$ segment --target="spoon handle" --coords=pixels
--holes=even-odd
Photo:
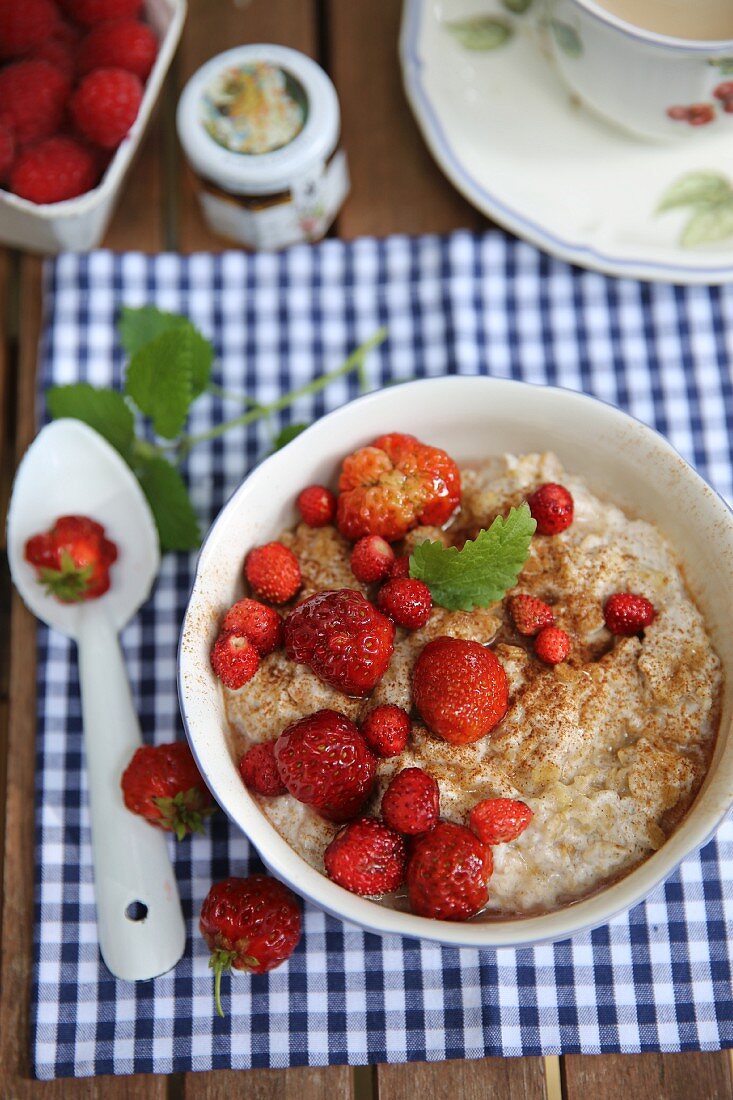
[[[121,773],[142,741],[118,637],[99,609],[90,607],[82,612],[78,644],[85,749],[89,792],[97,923],[101,954],[109,970],[118,978],[132,981],[149,979],[170,970],[181,958],[185,945],[185,930],[175,878],[168,852],[165,834],[131,812],[124,805],[120,784]]]

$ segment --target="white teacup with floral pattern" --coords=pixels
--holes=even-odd
[[[674,38],[627,22],[592,0],[546,0],[546,19],[551,47],[558,69],[569,86],[588,107],[635,134],[649,139],[669,141],[724,127],[733,132],[733,36],[723,40]],[[692,7],[698,0],[688,0]]]

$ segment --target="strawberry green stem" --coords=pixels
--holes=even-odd
[[[232,964],[236,956],[236,952],[224,950],[220,948],[213,951],[209,961],[209,968],[213,969],[215,974],[215,1005],[217,1013],[220,1017],[224,1018],[225,1014],[222,1007],[221,1000],[221,979],[222,973],[231,971]]]

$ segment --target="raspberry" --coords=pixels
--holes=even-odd
[[[423,444],[410,435],[393,433],[379,437],[371,446],[360,449],[345,459],[340,476],[337,521],[339,529],[344,536],[354,541],[365,535],[377,534],[391,542],[397,541],[419,523],[440,526],[450,517],[460,501],[460,472],[451,458],[443,450]]]
[[[527,498],[532,517],[537,521],[537,533],[545,535],[555,535],[568,528],[573,521],[574,507],[573,497],[564,486],[553,483],[547,483],[542,485]]]
[[[0,121],[0,183],[2,183],[6,178],[13,161],[15,153],[15,139],[11,128],[2,121]]]
[[[653,622],[656,613],[653,604],[644,596],[628,592],[617,593],[609,597],[604,606],[604,618],[606,626],[614,635],[623,636],[630,636],[640,633]]]
[[[526,829],[533,817],[533,811],[522,801],[506,798],[490,798],[477,803],[470,812],[469,821],[470,828],[487,846],[513,841]]]
[[[551,608],[544,602],[534,597],[523,594],[518,594],[509,599],[509,611],[515,627],[520,634],[527,636],[535,636],[544,627],[554,625],[554,615]]]
[[[71,46],[60,37],[55,36],[45,40],[33,48],[30,54],[31,58],[45,61],[61,71],[71,84],[75,75],[76,65]]]
[[[371,750],[379,756],[385,758],[397,756],[404,751],[411,731],[411,722],[408,714],[400,707],[390,704],[384,704],[372,709],[362,724],[361,731]]]
[[[428,643],[421,652],[413,671],[413,692],[415,705],[430,729],[451,744],[464,744],[476,741],[492,731],[505,715],[508,704],[508,682],[503,667],[492,652],[476,642],[442,636]]]
[[[389,575],[390,579],[400,579],[409,577],[410,573],[410,560],[408,555],[396,557],[393,563]]]
[[[282,621],[277,611],[257,601],[250,599],[242,599],[233,605],[225,615],[221,629],[247,638],[253,644],[260,657],[265,657],[282,643]]]
[[[250,550],[245,560],[244,569],[246,580],[256,595],[273,603],[280,604],[288,602],[296,595],[302,584],[302,578],[298,560],[291,550],[279,542],[272,542]]]
[[[65,11],[74,21],[88,26],[123,18],[134,18],[140,10],[143,0],[60,0]]]
[[[69,91],[69,81],[61,71],[46,61],[33,59],[16,62],[0,71],[0,100],[4,121],[12,125],[16,141],[21,145],[41,140],[53,134],[60,126]]]
[[[563,662],[569,654],[571,646],[571,639],[565,631],[555,626],[549,626],[542,629],[537,636],[535,642],[535,654],[543,662],[550,665],[555,665]]]
[[[430,590],[424,582],[410,578],[390,580],[380,589],[377,600],[379,608],[399,625],[414,630],[425,625],[430,617],[432,606],[432,599]]]
[[[82,75],[98,68],[119,68],[134,74],[143,82],[147,79],[157,54],[157,39],[151,28],[147,25],[131,19],[124,19],[116,22],[104,23],[93,27],[80,44],[77,56],[77,71]]]
[[[294,661],[308,665],[319,678],[346,695],[364,696],[373,689],[386,670],[393,652],[394,625],[357,591],[350,589],[318,592],[301,603],[286,618],[284,631],[287,655]]]
[[[314,485],[306,488],[298,495],[296,503],[303,520],[308,526],[316,528],[325,526],[333,522],[336,512],[336,496],[327,488],[320,485]]]
[[[142,85],[138,77],[120,68],[105,68],[96,70],[84,77],[71,98],[70,109],[74,121],[80,132],[92,143],[106,149],[115,149],[122,141],[137,117],[143,93]]]
[[[274,751],[280,777],[291,795],[315,810],[328,820],[340,823],[356,816],[371,792],[376,774],[376,760],[356,726],[346,717],[332,710],[325,709],[297,721],[285,729],[276,742]]]
[[[269,741],[253,745],[241,758],[239,762],[239,769],[243,782],[248,789],[265,796],[276,796],[285,794],[287,789],[280,778],[274,754],[274,742]]]
[[[10,189],[19,196],[37,204],[49,204],[71,199],[90,190],[95,184],[97,177],[97,165],[91,152],[72,138],[57,136],[38,143],[20,152],[10,173]]]
[[[22,56],[53,34],[59,22],[58,14],[54,5],[50,0],[0,0],[0,58],[13,58]]]
[[[259,667],[259,656],[253,644],[248,639],[222,629],[211,650],[210,659],[213,671],[226,687],[236,690],[244,686],[256,673]]]
[[[421,768],[413,767],[402,770],[392,779],[383,796],[381,807],[381,813],[384,820],[389,827],[400,833],[410,835],[420,834],[434,827],[438,823],[440,793],[437,781]]]
[[[457,921],[469,919],[481,910],[488,901],[488,882],[493,870],[492,850],[484,844],[469,830],[462,826],[447,822],[439,822],[435,828],[414,840],[407,870],[407,886],[410,905],[415,914],[432,918]]]
[[[383,580],[388,576],[395,559],[394,552],[388,542],[377,535],[369,535],[358,540],[353,549],[350,562],[352,571],[357,579],[363,583],[370,583]]]
[[[406,858],[405,845],[402,837],[375,818],[365,817],[346,825],[327,846],[324,853],[324,863],[327,874],[334,882],[353,893],[364,896],[376,897],[395,890],[404,883]]]

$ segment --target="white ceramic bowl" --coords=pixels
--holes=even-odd
[[[321,908],[372,930],[479,947],[516,946],[563,938],[577,931],[604,923],[612,916],[638,902],[685,857],[709,839],[733,801],[733,631],[733,516],[727,506],[660,435],[626,414],[591,397],[563,390],[477,377],[446,377],[401,385],[361,398],[326,416],[282,450],[267,459],[248,476],[216,519],[200,554],[198,569],[182,630],[179,658],[179,694],[186,730],[199,766],[222,808],[248,836],[271,871]],[[271,538],[295,521],[294,500],[301,486],[333,481],[342,456],[389,430],[406,431],[445,449],[460,463],[504,452],[555,451],[568,469],[584,476],[596,493],[657,524],[673,542],[683,562],[689,585],[703,612],[726,674],[721,729],[709,774],[691,810],[667,843],[631,874],[593,896],[553,913],[526,918],[459,923],[439,922],[393,910],[347,892],[310,867],[277,833],[244,787],[224,737],[225,715],[221,690],[209,667],[209,652],[223,611],[241,594],[241,565],[246,550]]]

